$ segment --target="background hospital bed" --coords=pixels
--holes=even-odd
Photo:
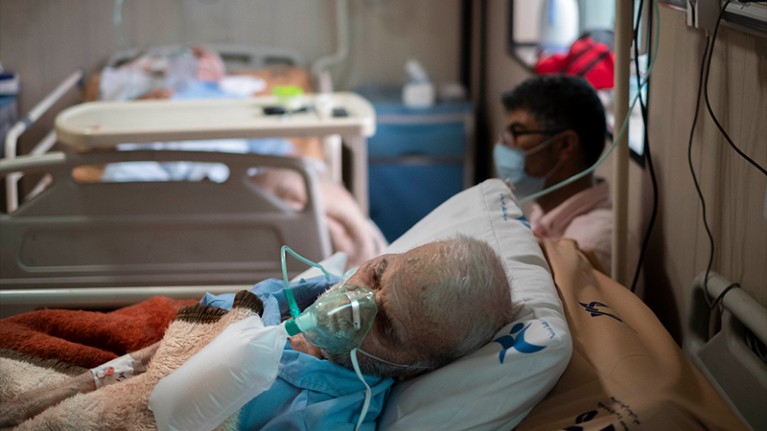
[[[318,260],[329,255],[328,236],[332,246],[340,245],[353,259],[370,258],[371,249],[381,249],[383,238],[366,215],[367,201],[366,138],[375,132],[374,111],[367,101],[351,93],[307,94],[300,98],[307,111],[286,116],[267,116],[262,108],[280,103],[276,96],[267,95],[227,100],[152,100],[137,102],[90,102],[69,107],[58,114],[55,133],[51,132],[31,153],[35,155],[45,154],[57,145],[68,153],[62,160],[59,155],[41,159],[45,169],[53,169],[73,185],[69,188],[57,186],[46,192],[46,199],[65,191],[74,195],[56,198],[74,214],[91,215],[94,208],[76,206],[83,199],[104,200],[96,203],[118,218],[120,209],[134,202],[143,202],[123,215],[150,218],[155,214],[178,213],[178,217],[199,217],[201,207],[208,220],[222,220],[244,214],[260,223],[258,228],[242,224],[238,238],[251,252],[240,254],[244,248],[234,247],[227,253],[216,253],[213,245],[208,249],[216,258],[218,275],[170,277],[175,283],[251,283],[255,280],[278,275],[279,263],[271,245],[290,244],[298,250],[305,247],[308,256]],[[302,161],[280,162],[275,158],[228,158],[214,152],[149,154],[130,154],[126,151],[114,151],[115,144],[232,139],[254,139],[276,137],[313,140],[324,145],[331,171],[339,170],[318,188],[318,175],[308,175],[309,165]],[[143,162],[159,164],[171,162],[238,163],[229,180],[223,184],[179,182],[161,185],[157,182],[123,185],[112,182],[95,186],[82,185],[60,172],[77,167],[75,179],[99,183],[105,164]],[[285,50],[217,44],[216,49],[230,68],[238,73],[256,73],[267,81],[267,90],[276,85],[291,84],[309,88],[308,72],[300,70],[301,58]],[[75,261],[44,264],[45,271],[9,253],[3,260],[3,286],[44,288],[57,272],[66,280],[74,280],[78,265]],[[116,306],[167,290],[148,289],[153,282],[135,275],[148,267],[134,264],[135,250],[115,253],[118,242],[127,240],[119,235],[113,239],[112,260],[98,260],[112,266],[113,275],[127,273],[115,267],[132,268],[135,279],[126,282],[145,285],[140,290],[120,291],[121,299],[112,298],[109,304],[99,303],[110,297],[109,290],[77,294],[95,304]],[[271,208],[280,201],[272,196],[269,204],[264,204],[264,192],[255,190],[255,182],[249,181],[242,168],[247,163],[275,168],[285,164],[301,176],[271,168],[270,188],[276,193],[287,194],[293,205],[300,199],[300,220],[288,222]],[[18,186],[25,173],[9,167],[5,172],[7,223],[17,223],[22,214],[38,211],[39,206],[13,214],[20,202],[19,195],[36,195],[51,182],[48,174],[29,175],[24,187]],[[77,83],[83,74],[75,72],[58,87],[9,133],[6,143],[7,161],[14,161],[18,156],[18,138],[67,91]],[[200,271],[195,264],[206,259],[202,255],[186,256],[192,249],[210,241],[200,231],[172,244],[174,252],[165,254],[159,244],[152,258],[159,266],[169,255],[187,259],[185,265]],[[346,162],[352,195],[345,194],[339,177],[341,168],[340,141],[348,147],[351,161]],[[107,279],[96,277],[74,284],[91,288],[111,286]],[[184,193],[195,193],[186,206],[167,200],[162,196],[179,196]],[[114,54],[108,64],[118,63],[137,54],[137,49]],[[268,249],[258,256],[244,243],[247,239],[263,245]],[[156,202],[139,199],[136,189],[151,189]],[[179,45],[153,48],[154,53],[177,52]],[[71,304],[71,291],[59,296],[59,305]],[[173,290],[178,296],[184,292],[198,294],[199,288]],[[20,300],[24,293],[14,291],[16,301],[35,303],[33,299]],[[51,291],[39,291],[34,297],[47,296],[52,301]],[[180,267],[160,270],[177,274],[184,272]],[[246,269],[239,267],[243,262],[258,262]],[[288,204],[282,203],[279,211],[289,213]],[[333,115],[333,108],[343,110],[344,116]],[[228,201],[255,198],[253,203]],[[155,203],[164,205],[166,209],[151,209]],[[81,224],[99,222],[86,217]],[[149,265],[149,255],[144,255],[144,264]],[[331,201],[329,205],[320,205],[322,199]],[[93,193],[97,188],[103,191],[97,197]],[[78,237],[83,245],[90,240]],[[227,235],[238,236],[229,228]],[[103,267],[98,273],[110,274]],[[64,164],[55,168],[54,160]]]
[[[265,85],[253,95],[270,96],[274,88],[281,86],[295,87],[308,94],[313,92],[313,81],[319,81],[324,70],[315,68],[310,71],[301,54],[292,50],[274,47],[251,46],[242,44],[197,44],[195,45],[218,55],[223,63],[227,76],[249,76],[261,80]],[[282,137],[290,139],[299,155],[317,158],[326,162],[332,180],[344,183],[354,194],[366,214],[367,212],[367,192],[366,153],[363,141],[358,141],[360,134],[356,132],[340,137],[327,127],[313,135],[310,129],[297,130],[293,135],[278,126],[278,134],[260,133],[262,137]],[[10,158],[23,154],[40,154],[56,148],[68,151],[72,146],[79,151],[83,150],[82,142],[60,142],[52,130],[40,143],[32,148],[28,144],[22,149],[19,141],[21,135],[30,129],[69,92],[79,84],[85,82],[82,101],[89,102],[101,100],[100,82],[101,71],[86,77],[83,71],[79,70],[69,75],[8,132],[4,146],[5,157]],[[167,58],[189,50],[189,46],[176,44],[122,49],[111,54],[104,64],[104,68],[113,68],[142,56],[152,58]],[[18,201],[18,176],[9,176],[6,180],[6,208],[13,209]],[[366,135],[374,133],[374,119],[366,117]],[[351,162],[344,162],[342,143],[346,148]],[[101,175],[100,171],[92,170],[90,176]],[[278,125],[282,118],[274,116],[274,123]],[[325,104],[328,109],[333,109],[332,101]],[[159,78],[159,86],[164,82]],[[112,141],[109,145],[120,143]],[[144,143],[153,141],[140,140]]]

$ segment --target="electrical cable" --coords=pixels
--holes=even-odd
[[[699,80],[696,98],[694,114],[689,136],[688,145],[688,164],[696,191],[701,203],[703,224],[709,241],[710,251],[703,284],[704,298],[711,309],[712,305],[708,293],[708,281],[714,255],[715,246],[713,236],[709,227],[706,214],[706,203],[696,175],[692,160],[692,145],[696,126],[700,109],[700,102],[702,94],[702,89],[704,81],[705,71],[710,44],[710,38],[707,37],[703,55],[700,67]]]
[[[711,107],[708,95],[708,85],[711,61],[718,31],[724,14],[731,0],[727,0],[721,8],[714,31],[711,37],[706,39],[706,45],[701,63],[698,90],[696,100],[696,107],[688,144],[688,162],[696,190],[701,202],[703,223],[709,240],[710,250],[703,283],[704,296],[710,308],[714,308],[719,298],[712,303],[709,299],[708,282],[715,253],[715,245],[713,236],[707,220],[705,199],[696,176],[691,155],[693,137],[699,111],[701,94],[703,93],[709,114],[722,134],[730,145],[739,155],[766,175],[767,171],[744,153],[735,145],[719,122]],[[719,296],[721,297],[732,285]]]
[[[642,243],[639,256],[630,288],[631,292],[635,292],[649,242],[650,236],[656,220],[658,211],[658,186],[650,148],[648,129],[648,110],[647,105],[642,97],[642,93],[641,78],[639,64],[639,38],[638,36],[644,3],[644,0],[640,0],[638,7],[638,11],[634,31],[634,59],[638,88],[639,101],[642,114],[644,133],[643,152],[647,163],[652,185],[652,207],[650,219],[648,223]]]
[[[713,303],[709,304],[710,309],[713,309],[722,301],[724,297],[729,291],[730,290],[734,288],[739,288],[741,287],[739,283],[735,282],[733,282],[726,287],[717,297],[714,301]]]
[[[720,123],[711,106],[708,91],[708,86],[711,61],[718,31],[724,14],[731,0],[727,0],[721,8],[713,34],[707,62],[704,87],[704,95],[706,106],[710,116],[719,130],[733,150],[742,158],[762,172],[767,177],[767,170],[742,151],[739,147],[736,146],[726,131]]]

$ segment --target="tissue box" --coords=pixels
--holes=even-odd
[[[412,82],[407,84],[403,87],[402,98],[405,106],[413,108],[424,108],[433,106],[436,98],[434,86],[431,82]]]

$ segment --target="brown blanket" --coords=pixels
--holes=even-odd
[[[564,429],[571,430],[741,430],[747,429],[694,365],[687,359],[650,309],[630,291],[594,268],[572,240],[543,240],[543,248],[551,267],[573,336],[573,356],[565,372],[556,386],[515,429],[519,431]]]
[[[0,320],[0,348],[8,349],[34,357],[45,359],[56,359],[72,365],[88,368],[95,367],[127,353],[133,352],[160,340],[169,324],[183,306],[195,304],[198,300],[181,300],[158,296],[133,305],[110,312],[85,311],[81,310],[36,310]]]
[[[230,324],[248,317],[258,315],[263,311],[262,303],[256,295],[244,290],[237,293],[231,312],[198,304],[182,308],[168,326],[161,341],[153,351],[151,358],[140,360],[145,366],[112,383],[99,387],[93,383],[93,378],[90,372],[61,379],[42,366],[37,369],[54,384],[31,388],[32,392],[22,392],[13,397],[0,400],[0,428],[18,425],[14,430],[63,429],[120,430],[149,430],[156,429],[154,417],[148,405],[149,398],[157,382],[177,368],[206,345]],[[226,430],[237,429],[237,416],[235,415],[215,429]],[[11,381],[19,381],[21,376],[9,376]],[[26,382],[19,382],[18,387],[31,386]],[[27,369],[33,369],[34,361],[27,364]],[[0,363],[0,367],[7,367],[11,362]],[[49,397],[50,392],[58,392],[56,396]],[[17,364],[15,370],[22,370]],[[91,383],[84,386],[83,381]]]

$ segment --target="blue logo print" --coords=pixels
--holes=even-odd
[[[504,362],[506,352],[509,348],[513,348],[522,353],[533,353],[544,349],[546,346],[533,345],[525,340],[525,333],[531,324],[525,326],[521,323],[517,323],[510,329],[510,334],[500,337],[493,341],[499,343],[503,348],[499,354],[500,363]]]
[[[507,204],[506,199],[503,193],[500,193],[500,206],[502,213],[504,222],[505,221],[509,220],[510,217],[509,208]],[[521,222],[525,226],[528,228],[532,228],[530,224],[523,214],[516,218],[516,220]],[[518,207],[521,208],[517,201],[512,198],[512,202]]]
[[[590,313],[592,317],[603,316],[608,316],[621,322],[624,321],[616,315],[601,310],[596,307],[601,307],[610,308],[607,305],[596,301],[591,301],[593,302],[587,304],[582,302],[578,302],[586,311]]]
[[[522,215],[516,219],[519,221],[525,226],[530,229],[531,227],[530,223],[528,221],[525,217],[526,216]]]

